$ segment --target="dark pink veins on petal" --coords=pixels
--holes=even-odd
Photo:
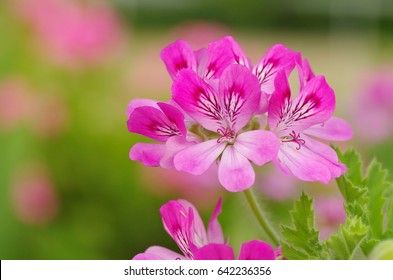
[[[203,114],[212,119],[217,121],[219,125],[223,119],[221,111],[221,106],[220,106],[216,97],[214,94],[208,91],[203,91],[205,90],[198,88],[200,89],[197,89],[193,97],[195,100],[197,105],[196,106],[200,109]]]

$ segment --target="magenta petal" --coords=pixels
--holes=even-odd
[[[268,108],[268,124],[271,131],[275,130],[282,120],[284,116],[283,114],[288,112],[291,101],[291,92],[288,80],[286,75],[284,71],[279,71],[276,76],[275,83],[275,91],[271,96]]]
[[[137,143],[131,149],[129,155],[130,159],[133,160],[138,161],[142,163],[146,166],[159,166],[165,151],[165,145],[163,144],[138,143]]]
[[[238,260],[274,260],[275,258],[275,253],[273,247],[267,243],[261,241],[255,240],[254,240],[242,244]]]
[[[237,192],[242,191],[250,187],[254,184],[255,178],[255,173],[251,164],[248,159],[241,154],[235,150],[234,146],[227,146],[222,155],[218,170],[219,180],[222,185],[226,189],[231,192]]]
[[[127,122],[128,130],[131,132],[137,133],[158,141],[164,142],[170,137],[175,136],[179,136],[183,133],[180,130],[185,131],[185,126],[177,127],[177,123],[181,122],[181,120],[174,121],[172,114],[170,120],[161,110],[151,107],[144,106],[142,107],[135,108],[133,112],[131,113]],[[174,106],[172,110],[173,111],[177,110],[180,118],[181,114]]]
[[[197,70],[196,58],[194,52],[188,43],[182,40],[179,40],[174,43],[168,46],[162,50],[161,54],[161,58],[166,66],[167,70],[174,81],[179,72],[183,69],[191,69],[195,71]]]
[[[234,254],[233,250],[230,246],[223,244],[209,244],[199,249],[194,252],[194,259],[197,260],[234,260]]]
[[[217,218],[221,213],[222,205],[222,201],[221,197],[218,201],[214,211],[210,219],[208,227],[208,231],[207,234],[209,243],[215,243],[219,244],[224,243],[224,238],[221,226],[218,221]]]
[[[208,60],[206,63],[206,67],[203,73],[202,77],[209,79],[216,79],[220,77],[222,73],[229,65],[234,64],[241,64],[249,67],[249,63],[247,58],[236,41],[230,36],[227,36],[209,44],[208,51]]]
[[[207,244],[208,242],[208,238],[207,236],[205,227],[203,222],[196,208],[189,202],[185,200],[181,199],[177,200],[184,208],[188,212],[192,211],[193,213],[193,224],[191,225],[190,232],[190,236],[192,240],[194,245],[199,248]]]
[[[223,72],[219,82],[219,95],[220,103],[222,104],[224,113],[228,122],[235,133],[246,125],[259,106],[261,94],[258,81],[251,71],[244,66],[240,65],[230,65]]]
[[[258,165],[262,165],[270,161],[277,156],[279,148],[279,141],[276,135],[270,131],[258,130],[249,131],[242,133],[238,136],[234,145],[234,149],[241,154]]]
[[[159,109],[158,104],[157,106],[158,101],[147,99],[134,99],[128,104],[126,114],[129,117],[131,113],[135,110],[135,108],[146,106],[151,107],[158,109]]]
[[[274,83],[275,78],[279,70],[283,69],[287,77],[294,68],[296,64],[300,59],[300,53],[295,52],[291,50],[280,44],[278,44],[273,46],[269,49],[261,60],[254,66],[253,70],[254,76],[255,74],[258,79],[261,87],[261,91],[267,94],[272,94],[275,88]]]
[[[349,124],[344,120],[336,117],[332,117],[321,124],[317,124],[311,127],[303,132],[308,135],[317,137],[325,140],[332,141],[345,141],[350,140],[353,136],[353,132]]]
[[[310,65],[307,59],[304,59],[301,65],[297,65],[299,76],[300,90],[302,90],[305,86],[311,79],[315,77],[315,75],[312,70]]]
[[[187,131],[186,127],[184,123],[184,117],[180,110],[173,106],[169,104],[161,102],[157,103],[157,104],[162,111],[166,116],[170,123],[174,124],[179,131],[180,131],[181,135],[186,136]]]
[[[221,109],[221,104],[220,104],[216,93],[214,89],[194,72],[191,70],[182,70],[179,74],[172,87],[172,95],[175,102],[188,114],[197,122],[207,129],[215,132],[219,128],[220,128],[224,118]]]
[[[225,148],[226,143],[217,143],[216,139],[211,140],[196,144],[179,152],[175,155],[174,162],[175,168],[179,171],[185,171],[192,174],[197,175],[203,174],[211,165],[215,161]]]
[[[163,258],[160,256],[148,253],[141,253],[139,254],[138,254],[131,259],[134,260],[165,260],[165,258]]]

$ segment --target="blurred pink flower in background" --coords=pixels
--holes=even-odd
[[[300,189],[297,187],[300,182],[297,178],[282,173],[279,169],[275,168],[269,168],[268,172],[266,172],[260,175],[257,185],[266,197],[273,200],[280,201],[288,200],[296,198],[298,196]]]
[[[110,7],[102,2],[95,2],[83,3],[78,1],[64,0],[18,0],[18,10],[22,18],[26,20],[37,34],[40,40],[40,46],[44,51],[44,55],[50,54],[55,61],[67,65],[73,65],[79,62],[94,63],[101,61],[102,58],[106,56],[121,42],[122,32],[122,26],[119,19],[114,11]]]
[[[28,96],[27,91],[24,85],[20,80],[16,79],[8,79],[0,82],[0,131],[9,131],[15,127],[24,120],[27,115],[28,107]]]
[[[17,215],[23,222],[38,225],[49,223],[57,215],[59,208],[59,204],[57,194],[49,175],[49,171],[44,166],[38,165],[32,165],[19,170],[15,173],[12,188],[13,205]]]
[[[321,195],[315,199],[315,209],[317,220],[317,224],[320,231],[320,239],[326,239],[333,233],[338,229],[339,225],[345,223],[346,219],[346,214],[344,208],[344,199],[340,196],[333,196],[329,197],[325,195]]]
[[[373,73],[368,75],[366,79],[360,81],[360,87],[354,99],[356,102],[354,107],[353,120],[354,127],[358,133],[361,140],[368,142],[377,142],[393,137],[393,125],[392,121],[393,115],[393,68],[387,68],[385,69],[381,69]]]

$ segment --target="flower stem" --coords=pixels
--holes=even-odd
[[[277,234],[266,217],[259,205],[256,199],[255,195],[251,189],[248,189],[244,191],[245,196],[250,206],[260,225],[270,239],[273,244],[271,245],[278,246],[280,243]]]

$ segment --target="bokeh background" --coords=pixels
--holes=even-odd
[[[196,50],[225,35],[232,35],[255,63],[272,44],[281,43],[302,53],[310,62],[316,74],[324,74],[337,95],[336,115],[349,121],[355,132],[354,140],[338,146],[344,149],[353,146],[360,150],[365,161],[376,157],[391,171],[393,163],[393,2],[389,0],[338,0],[324,1],[302,0],[250,0],[246,1],[230,0],[109,0],[105,1],[51,0],[0,0],[0,259],[128,259],[152,245],[161,245],[173,249],[177,248],[162,226],[159,207],[170,199],[185,198],[197,206],[206,222],[218,198],[224,197],[223,213],[220,218],[225,234],[236,249],[246,240],[264,238],[241,194],[227,194],[218,185],[214,167],[208,175],[196,177],[170,170],[145,167],[128,159],[129,148],[137,142],[146,140],[127,131],[125,110],[129,101],[137,97],[167,100],[170,95],[171,81],[159,57],[160,49],[178,39],[186,39]],[[277,224],[288,221],[288,210],[302,189],[314,197],[321,237],[327,237],[345,217],[335,184],[303,183],[280,174],[270,164],[258,170],[255,188],[269,213]]]

